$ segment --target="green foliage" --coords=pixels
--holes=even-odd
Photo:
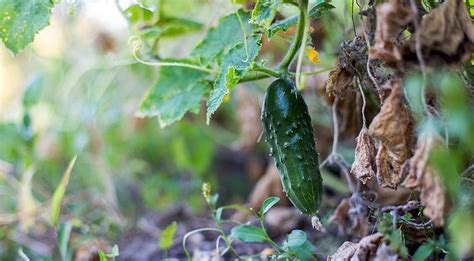
[[[268,27],[267,32],[268,37],[269,39],[273,38],[274,35],[280,31],[286,32],[290,27],[297,24],[298,20],[298,15],[295,15],[274,23]],[[308,16],[311,18],[318,18],[318,17],[336,7],[330,4],[331,0],[321,0],[316,4],[309,9]]]
[[[177,228],[177,224],[178,223],[174,222],[169,225],[161,232],[160,237],[159,245],[162,250],[166,250],[170,248],[173,243],[175,233],[176,233]]]
[[[41,92],[42,85],[43,81],[43,76],[39,74],[40,75],[35,75],[33,78],[26,87],[23,96],[23,108],[28,109],[32,106],[38,102]]]
[[[433,246],[431,243],[427,243],[422,245],[416,250],[416,251],[412,257],[412,260],[415,261],[420,261],[427,260],[433,252]]]
[[[244,242],[256,242],[260,243],[266,241],[267,237],[264,231],[260,228],[255,226],[249,225],[241,225],[235,227],[231,230],[231,234],[230,236]]]
[[[224,55],[221,67],[221,70],[215,82],[214,88],[211,92],[207,105],[208,105],[207,116],[207,122],[209,123],[211,117],[223,101],[225,95],[227,95],[245,75],[251,66],[261,47],[261,35],[252,35],[247,40],[246,44],[240,43],[231,49],[228,53]]]
[[[290,255],[302,260],[308,260],[314,258],[313,255],[314,247],[311,243],[307,238],[307,236],[305,232],[301,230],[293,230],[287,237],[282,246],[282,248],[286,250]]]
[[[267,28],[272,22],[279,8],[280,4],[280,0],[258,0],[252,12],[252,16],[250,20],[250,23],[260,27]]]
[[[243,42],[245,32],[246,35],[251,35],[252,30],[248,22],[250,18],[250,14],[240,9],[237,13],[233,13],[221,19],[215,27],[211,28],[202,42],[195,47],[191,54],[193,56],[199,58],[202,64],[207,65],[213,62],[220,55],[226,53],[229,49],[233,48],[238,44]]]
[[[54,192],[53,196],[51,200],[51,206],[50,221],[53,226],[56,226],[58,222],[62,203],[63,200],[65,195],[66,188],[69,182],[70,176],[71,174],[76,161],[77,157],[74,157],[69,164],[67,170],[66,170],[60,183]]]
[[[280,198],[276,197],[270,197],[266,199],[265,199],[263,203],[260,211],[260,215],[263,215],[267,213],[270,208],[277,204],[280,200]]]
[[[197,70],[183,67],[164,67],[160,69],[158,81],[147,92],[140,106],[139,115],[144,116],[157,116],[159,123],[162,128],[182,118],[188,110],[194,113],[199,112],[201,98],[209,89],[209,83],[203,79],[207,74]]]
[[[33,41],[35,34],[48,25],[53,5],[52,0],[23,1],[9,0],[1,0],[0,3],[1,8],[0,15],[0,21],[3,21],[0,25],[0,38],[8,49],[9,49],[15,54],[25,48],[29,43]]]
[[[119,249],[117,245],[114,245],[110,253],[107,253],[107,254],[101,249],[98,250],[99,258],[100,261],[107,261],[109,257],[111,260],[115,260],[115,258],[119,256]]]

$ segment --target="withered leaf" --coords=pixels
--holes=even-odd
[[[359,243],[354,243],[346,241],[339,248],[333,255],[328,258],[330,260],[349,260],[353,261],[360,260],[369,260],[374,256],[383,240],[383,234],[379,232],[374,234],[367,236],[361,239]]]
[[[367,235],[369,230],[369,224],[367,220],[367,212],[360,209],[356,209],[358,206],[352,206],[348,199],[343,199],[336,208],[333,214],[328,220],[329,224],[330,223],[336,224],[340,232],[346,235],[350,235],[358,237],[363,237]]]
[[[237,117],[240,129],[240,137],[239,144],[241,149],[245,151],[251,150],[256,144],[259,137],[262,131],[262,127],[260,119],[260,108],[258,100],[255,94],[246,88],[236,88],[237,106]]]
[[[407,25],[412,21],[414,15],[408,3],[398,0],[391,0],[388,2],[377,5],[376,16],[377,18],[375,36],[375,42],[369,51],[369,55],[370,59],[380,59],[384,61],[388,64],[395,64],[401,61],[402,57],[399,47],[396,42],[396,39]]]
[[[410,145],[413,131],[411,114],[404,103],[399,82],[394,80],[387,84],[391,84],[391,93],[385,100],[382,106],[381,110],[373,120],[369,128],[369,134],[380,142],[376,158],[377,173],[376,174],[380,185],[385,187],[396,188],[400,182],[399,172],[402,165],[411,155]]]
[[[419,30],[419,41],[423,56],[428,64],[437,64],[441,63],[458,64],[471,60],[471,55],[474,50],[474,27],[463,0],[447,0],[437,8],[433,10],[423,18]],[[403,51],[403,57],[406,61],[410,60],[417,62],[416,51],[416,37],[411,37],[409,41],[407,42]]]
[[[375,176],[375,154],[376,154],[374,141],[373,140],[368,133],[368,129],[364,126],[356,139],[357,143],[355,150],[355,159],[352,165],[351,172],[354,175],[365,184],[370,179]]]
[[[426,206],[423,212],[425,216],[429,217],[435,226],[443,226],[444,222],[444,217],[448,207],[448,202],[445,189],[440,177],[433,168],[428,165],[429,155],[433,148],[442,144],[441,139],[432,133],[427,135],[420,135],[418,142],[417,147],[413,156],[410,160],[410,165],[409,174],[402,184],[406,187],[416,189],[420,191],[420,195],[421,203]]]
[[[329,77],[326,86],[326,92],[330,98],[336,97],[340,98],[344,96],[347,91],[347,90],[353,79],[353,77],[351,73],[344,68],[343,67],[340,62],[338,62],[335,69],[334,69],[329,73]]]

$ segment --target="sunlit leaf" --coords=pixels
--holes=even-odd
[[[223,61],[221,66],[221,70],[214,85],[214,89],[211,91],[209,99],[207,103],[208,107],[207,114],[207,123],[209,123],[211,117],[223,101],[225,96],[229,93],[246,73],[252,64],[258,53],[261,47],[261,35],[251,35],[247,41],[247,46],[242,43],[238,44],[233,48],[223,57]]]
[[[200,102],[202,97],[209,89],[209,83],[203,80],[206,75],[206,73],[191,68],[177,67],[162,67],[160,70],[158,81],[148,90],[140,106],[138,116],[149,116],[147,117],[157,116],[159,123],[162,128],[180,119],[189,111],[194,113],[198,113],[200,108]]]
[[[267,28],[272,22],[279,8],[280,4],[280,0],[258,0],[252,12],[252,16],[250,20],[250,23],[256,25],[260,27]]]
[[[49,0],[21,1],[15,0],[0,0],[0,4],[1,8],[0,13],[0,38],[8,49],[9,49],[15,54],[16,54],[34,40],[35,34],[48,25],[51,14],[51,10],[53,6],[53,2]]]
[[[227,50],[244,41],[244,35],[243,30],[245,30],[247,36],[253,33],[248,21],[250,18],[250,14],[242,10],[238,10],[239,17],[235,12],[222,18],[216,26],[210,29],[203,41],[194,48],[191,54],[192,56],[199,57],[202,64],[209,64],[221,54],[226,52]],[[243,28],[240,26],[242,21]]]
[[[77,158],[77,156],[74,156],[74,157],[70,162],[62,178],[60,183],[55,190],[52,198],[51,203],[50,221],[53,226],[56,226],[58,222],[61,209],[62,202],[64,198],[65,192],[74,166]]]
[[[162,250],[167,250],[173,244],[174,236],[176,232],[177,228],[177,224],[178,223],[174,222],[169,225],[161,232],[160,237],[159,245]]]

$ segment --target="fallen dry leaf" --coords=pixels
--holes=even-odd
[[[460,64],[470,60],[474,47],[474,26],[468,13],[465,4],[463,0],[447,0],[437,8],[433,10],[422,19],[419,30],[420,49],[425,60],[428,64]],[[403,59],[418,62],[416,55],[416,37],[411,37],[409,41],[405,44],[403,52]]]
[[[376,156],[377,178],[380,185],[384,187],[389,187],[395,189],[399,184],[401,179],[399,175],[401,166],[411,155],[411,144],[413,128],[411,115],[403,100],[401,89],[399,82],[395,80],[387,83],[391,85],[391,93],[385,100],[380,111],[373,120],[369,128],[369,134],[380,142],[378,145],[378,151]]]
[[[240,129],[240,135],[239,146],[242,150],[247,151],[251,150],[255,146],[260,135],[262,131],[262,127],[260,117],[260,106],[256,95],[246,88],[236,88],[237,110],[237,117]]]
[[[328,257],[329,260],[355,260],[353,261],[360,260],[368,260],[374,257],[383,239],[383,234],[378,232],[374,234],[367,236],[361,239],[359,243],[354,243],[346,241],[339,248],[332,256]]]
[[[357,143],[355,150],[355,159],[352,165],[351,174],[356,176],[364,185],[370,179],[375,176],[375,154],[376,154],[374,141],[373,140],[368,133],[368,129],[364,126],[356,139]]]
[[[332,216],[328,219],[328,223],[336,224],[340,233],[357,237],[363,237],[367,235],[369,230],[369,224],[367,220],[367,211],[358,206],[353,206],[348,199],[343,199],[336,208]]]
[[[369,53],[370,59],[380,59],[390,65],[396,64],[400,62],[402,58],[401,52],[397,43],[396,44],[397,38],[408,24],[412,21],[414,15],[410,7],[409,2],[397,0],[392,0],[378,5],[376,11],[377,23],[376,21],[375,41],[374,45],[370,48]]]
[[[409,163],[410,167],[408,176],[404,181],[403,185],[409,188],[420,190],[420,197],[422,204],[426,206],[423,212],[425,216],[429,217],[432,221],[434,225],[438,227],[443,226],[444,222],[444,217],[447,211],[448,205],[445,189],[440,177],[433,168],[428,165],[429,155],[433,148],[441,144],[441,139],[437,136],[433,134],[429,134],[425,135],[420,135],[420,137],[414,154]]]

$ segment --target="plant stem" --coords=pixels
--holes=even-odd
[[[300,0],[300,4],[299,6],[300,10],[297,29],[297,33],[295,39],[289,49],[279,66],[279,71],[286,74],[288,72],[288,68],[293,60],[302,42],[305,31],[307,15],[308,0]]]
[[[270,76],[272,76],[276,78],[280,78],[281,77],[281,73],[278,72],[271,69],[265,67],[255,66],[254,69],[255,71],[260,72],[261,72]]]
[[[258,72],[256,72],[254,73],[248,74],[242,78],[239,82],[240,83],[244,82],[260,80],[261,79],[265,79],[271,77],[267,74],[262,73]]]

